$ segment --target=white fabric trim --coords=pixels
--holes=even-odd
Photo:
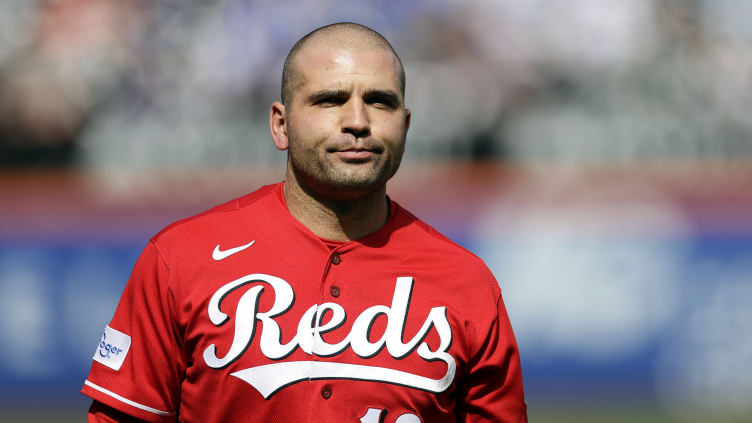
[[[94,389],[110,396],[122,402],[145,411],[150,412],[154,414],[166,416],[174,415],[176,412],[169,412],[163,411],[146,406],[123,397],[115,393],[86,380],[85,385],[89,386]]]

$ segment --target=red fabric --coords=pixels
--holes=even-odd
[[[131,346],[119,371],[94,361],[83,393],[115,409],[147,421],[223,422],[240,421],[356,422],[362,418],[393,423],[403,414],[415,414],[422,422],[527,422],[517,347],[497,282],[480,259],[448,240],[392,201],[390,217],[384,228],[361,239],[331,248],[291,216],[283,202],[282,185],[276,184],[172,225],[153,237],[138,260],[109,327],[131,336]],[[263,378],[249,376],[248,380],[276,388],[265,400],[261,390],[239,376],[276,364]],[[287,373],[279,364],[298,362],[307,377],[277,386]],[[315,318],[300,324],[302,316],[315,305],[329,310],[318,317],[319,335],[312,335]],[[217,261],[211,256],[215,248],[225,251],[255,242]],[[297,346],[282,357],[268,352],[286,344]],[[283,304],[287,285],[294,294],[289,305]],[[282,308],[276,315],[268,314],[276,302]],[[457,367],[453,378],[448,372],[450,360]],[[344,313],[343,321],[336,321],[337,308]],[[412,349],[403,346],[416,338]],[[403,320],[399,304],[407,311]]]
[[[124,413],[116,409],[94,400],[89,408],[88,417],[88,423],[140,423],[144,421]]]

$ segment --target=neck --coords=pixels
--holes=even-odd
[[[386,198],[386,189],[385,185],[375,191],[361,195],[343,198],[335,198],[317,192],[313,189],[302,184],[292,171],[288,170],[284,188],[284,196],[290,214],[320,238],[338,241],[351,241],[362,237],[376,231],[384,226],[389,214],[389,210]]]

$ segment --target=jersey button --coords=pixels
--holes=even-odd
[[[332,254],[331,261],[333,264],[337,265],[341,263],[341,259],[339,254],[335,252],[335,253]]]
[[[329,292],[330,290],[330,294],[334,297],[339,297],[340,293],[340,289],[336,286],[331,286]]]
[[[327,385],[325,385],[321,390],[321,396],[326,400],[327,400],[332,396],[332,392],[331,388]]]

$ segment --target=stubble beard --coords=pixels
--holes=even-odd
[[[395,173],[400,164],[404,147],[404,139],[401,148],[395,151],[385,146],[381,153],[363,161],[356,160],[344,161],[327,152],[324,147],[327,139],[323,138],[313,143],[306,144],[294,131],[289,131],[289,160],[299,182],[319,191],[326,191],[333,193],[338,191],[342,194],[368,194],[382,189],[386,183]]]

